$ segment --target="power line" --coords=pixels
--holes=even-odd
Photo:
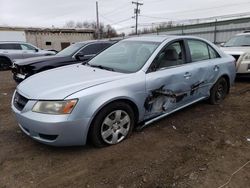
[[[112,25],[116,25],[120,23],[125,22],[132,19],[131,17],[123,20],[117,21],[119,22],[112,23]]]
[[[130,7],[126,6],[124,6],[128,4],[128,2],[127,2],[125,3],[124,3],[120,6],[116,8],[111,11],[105,12],[107,13],[103,13],[104,16],[111,15],[121,10],[126,8],[126,9]]]
[[[139,16],[148,18],[159,19],[165,19],[169,20],[170,19],[165,17],[161,17],[149,16],[145,15],[141,15]]]
[[[166,14],[177,14],[179,15],[191,12],[199,12],[201,11],[215,9],[222,8],[234,6],[237,6],[245,4],[250,4],[250,2],[246,2],[242,3],[234,3],[225,5],[217,6],[206,8],[192,9],[180,11],[170,12]],[[163,19],[167,19],[169,18],[165,18]]]

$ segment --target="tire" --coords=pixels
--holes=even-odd
[[[229,90],[228,85],[228,84],[225,78],[221,77],[214,85],[210,91],[210,96],[209,100],[210,104],[217,105],[215,104],[220,104],[225,98],[228,93]]]
[[[127,104],[123,102],[115,102],[106,106],[96,115],[90,128],[89,137],[93,145],[97,147],[101,147],[118,144],[119,143],[126,139],[131,133],[133,129],[135,122],[135,115],[133,109]]]
[[[10,70],[11,62],[8,58],[2,57],[0,57],[0,70]]]

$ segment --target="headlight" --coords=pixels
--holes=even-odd
[[[56,101],[38,101],[34,106],[32,110],[34,112],[42,113],[47,114],[61,115],[64,114],[70,114],[74,108],[77,102],[77,101],[75,98],[74,100]]]
[[[247,54],[244,54],[242,61],[250,61],[250,53],[245,53]]]

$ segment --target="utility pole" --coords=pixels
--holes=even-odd
[[[138,16],[140,13],[139,5],[140,6],[144,4],[142,3],[137,2],[139,1],[135,2],[134,1],[131,3],[136,5],[136,8],[134,10],[136,22],[135,28],[136,32],[136,36],[138,33]]]
[[[96,1],[96,17],[97,21],[96,22],[97,26],[96,30],[97,34],[97,39],[100,39],[100,33],[99,22],[99,18],[98,5],[98,1]]]

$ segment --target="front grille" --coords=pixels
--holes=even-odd
[[[20,111],[22,111],[26,104],[27,104],[28,100],[28,99],[24,97],[17,92],[16,92],[14,97],[14,101],[13,102],[15,107]]]
[[[18,65],[17,65],[13,63],[12,70],[13,73],[18,73],[19,72],[19,68]]]
[[[231,55],[236,59],[236,63],[237,62],[240,56],[241,55]]]

